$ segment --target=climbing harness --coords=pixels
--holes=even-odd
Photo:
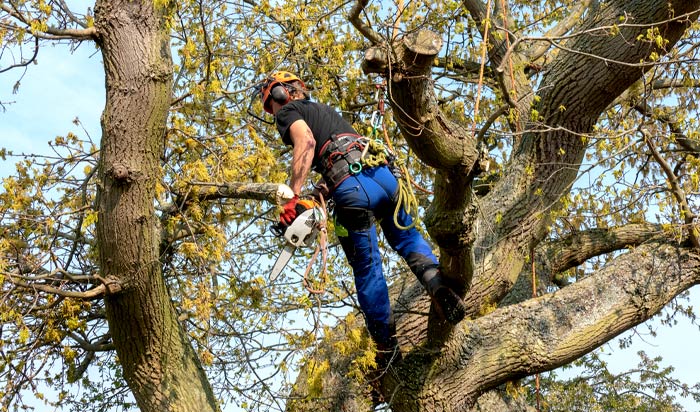
[[[323,175],[324,179],[331,190],[335,189],[346,177],[360,173],[363,167],[361,158],[364,147],[361,136],[351,133],[333,134],[321,147],[318,161],[314,166],[314,170]]]

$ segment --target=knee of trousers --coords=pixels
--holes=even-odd
[[[391,312],[391,308],[389,300],[388,289],[384,279],[377,277],[375,273],[374,276],[363,277],[362,275],[355,277],[355,281],[359,303],[362,310],[368,318],[374,320],[382,322],[387,322]]]
[[[423,274],[429,269],[434,269],[439,266],[433,254],[428,250],[426,254],[425,251],[417,252],[412,252],[407,255],[405,259],[406,263],[414,274],[420,279]]]

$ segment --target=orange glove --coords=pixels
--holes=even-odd
[[[299,200],[298,194],[296,195],[290,200],[284,204],[282,212],[280,214],[280,223],[286,225],[290,225],[296,217],[297,213],[296,206]]]

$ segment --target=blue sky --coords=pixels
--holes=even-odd
[[[51,153],[47,142],[59,135],[64,135],[70,131],[84,137],[82,128],[73,124],[73,120],[77,117],[95,142],[99,142],[101,133],[99,120],[104,104],[104,77],[100,55],[90,43],[85,43],[72,54],[64,47],[45,47],[40,51],[38,64],[30,66],[23,78],[17,95],[12,93],[13,86],[21,75],[19,70],[0,74],[0,100],[5,106],[5,111],[0,111],[0,146],[18,153]],[[635,338],[633,347],[623,351],[618,349],[616,340],[605,346],[604,350],[613,370],[621,371],[637,366],[638,359],[635,353],[639,350],[644,350],[651,356],[660,356],[664,358],[662,365],[670,365],[676,368],[675,376],[690,384],[700,381],[700,357],[696,352],[698,338],[700,334],[697,327],[684,318],[679,318],[680,324],[674,327],[658,326],[658,337]],[[12,173],[15,158],[9,158],[4,162],[0,161],[0,179]],[[700,307],[700,290],[696,286],[691,292],[693,307]],[[700,411],[700,405],[691,401],[683,402],[688,411]],[[644,332],[647,328],[640,326],[639,331]]]
[[[29,66],[26,74],[20,79],[22,69],[9,71],[0,75],[0,100],[5,106],[5,112],[0,111],[0,145],[16,152],[41,153],[50,153],[47,142],[58,135],[65,135],[68,131],[72,131],[82,137],[85,133],[72,122],[77,116],[95,141],[99,141],[100,131],[99,119],[104,103],[104,77],[100,55],[90,43],[84,43],[72,54],[64,47],[43,47],[38,56],[38,64]],[[12,170],[11,166],[14,162],[0,164],[0,173],[4,176]],[[16,94],[12,93],[13,87],[19,79],[20,87]]]

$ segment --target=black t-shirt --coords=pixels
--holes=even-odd
[[[288,145],[293,145],[289,133],[289,127],[297,120],[304,120],[312,131],[316,143],[313,163],[316,164],[319,157],[319,151],[323,145],[333,134],[350,133],[356,134],[357,133],[348,122],[343,119],[334,109],[327,105],[307,100],[294,100],[283,106],[277,113],[275,117],[278,130],[284,143]]]

